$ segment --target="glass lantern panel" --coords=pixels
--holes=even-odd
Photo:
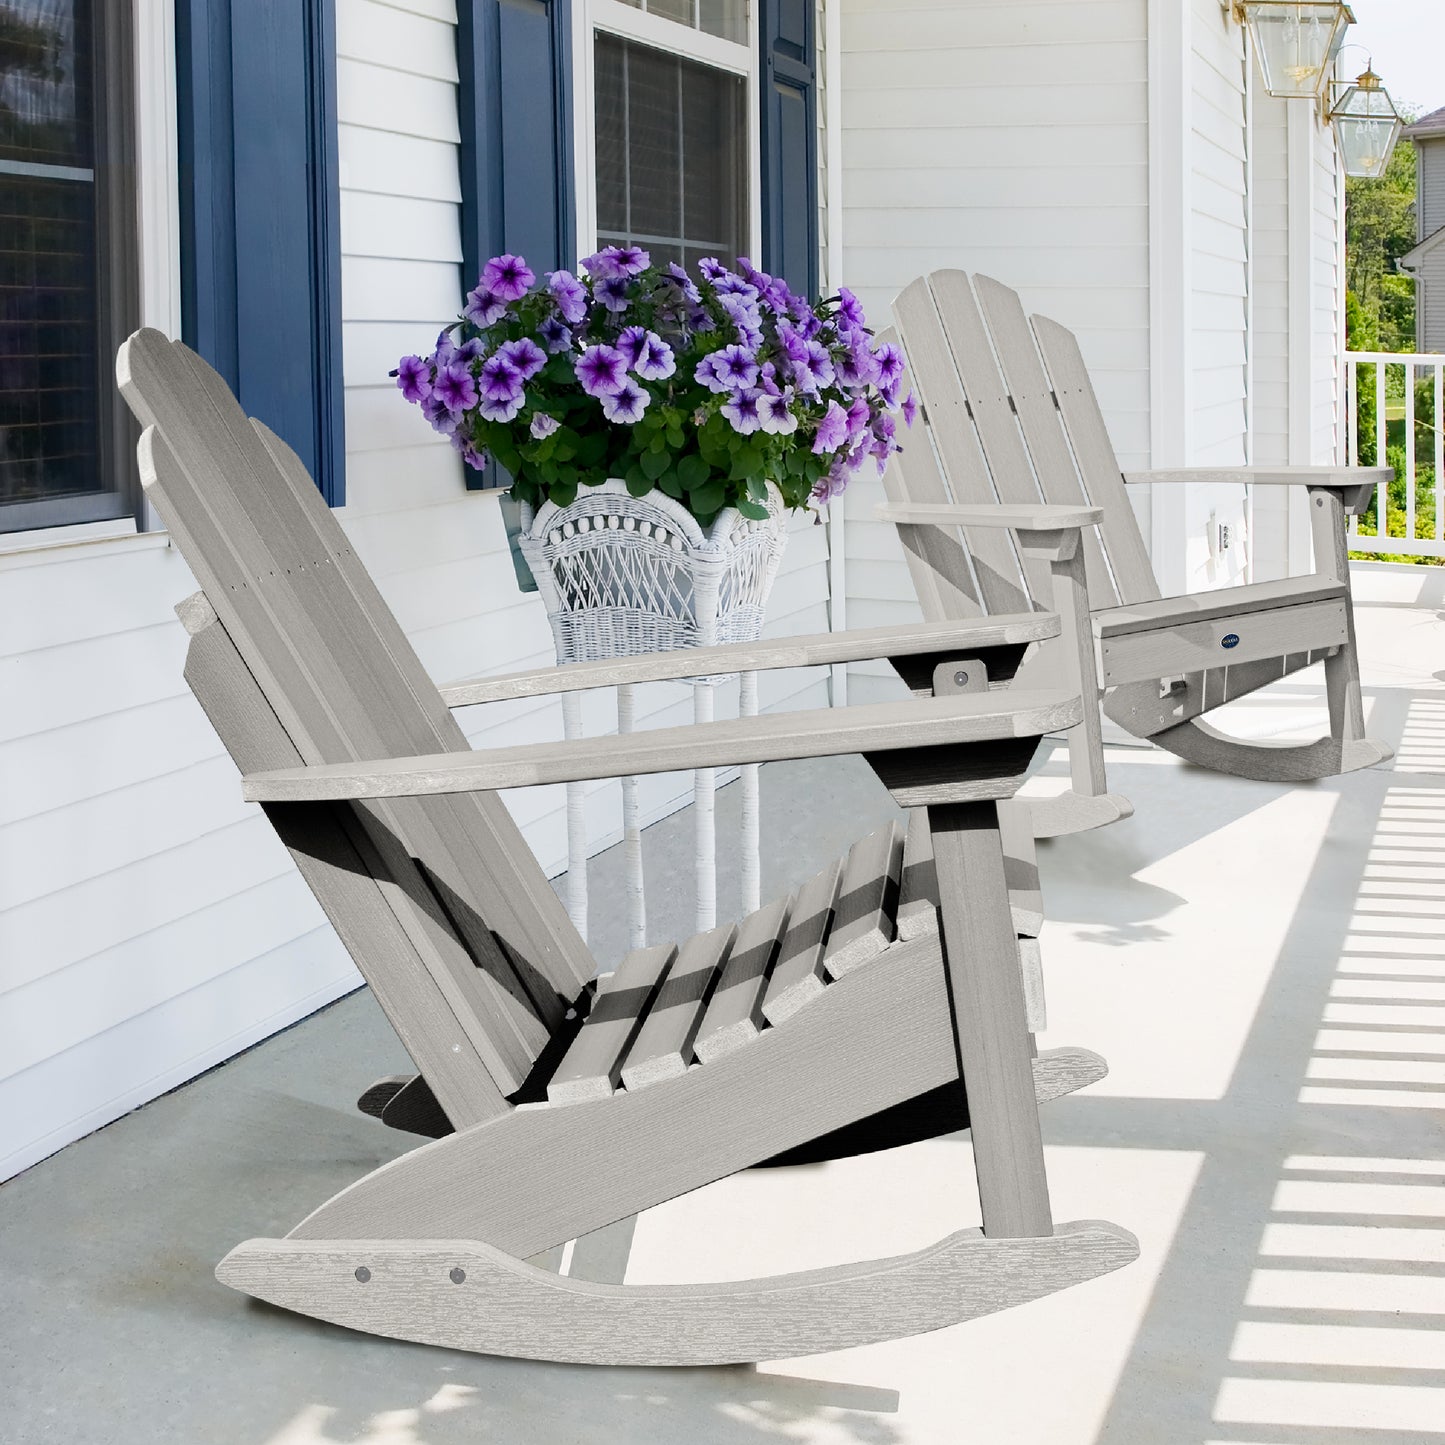
[[[1345,170],[1348,176],[1376,178],[1384,174],[1401,127],[1399,120],[1392,117],[1349,115],[1339,115],[1334,122]]]
[[[1345,8],[1333,0],[1255,0],[1245,6],[1267,90],[1273,96],[1283,98],[1312,98],[1319,93],[1330,58],[1347,23]]]

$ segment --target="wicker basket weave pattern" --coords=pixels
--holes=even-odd
[[[786,539],[780,497],[770,488],[768,520],[754,522],[728,507],[704,530],[684,507],[658,490],[635,498],[615,479],[585,490],[565,509],[548,502],[535,511],[523,505],[520,545],[538,585],[553,632],[558,662],[595,661],[650,652],[757,639]]]

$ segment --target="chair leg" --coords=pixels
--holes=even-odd
[[[1082,721],[1067,732],[1071,789],[1048,799],[1029,800],[1036,837],[1055,837],[1094,828],[1132,815],[1133,807],[1126,798],[1109,792],[1099,707],[1099,688],[1082,553],[1076,545],[1067,557],[1050,553],[1054,607],[1061,617],[1061,634],[1055,642],[1042,645],[1015,682],[1019,686],[1063,686],[1079,692],[1084,704]]]
[[[1341,744],[1364,739],[1365,733],[1353,607],[1346,606],[1346,643],[1325,661],[1326,690],[1332,738]],[[1348,543],[1343,503],[1338,493],[1322,488],[1310,490],[1310,514],[1317,571],[1348,583]]]
[[[991,1237],[1042,1237],[1053,1233],[1016,938],[1008,898],[995,802],[934,805],[928,811],[937,871],[945,958],[960,1069],[967,1096],[985,1234]]]

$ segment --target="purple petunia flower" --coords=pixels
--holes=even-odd
[[[421,403],[422,414],[434,429],[444,435],[453,435],[457,429],[458,419],[448,408],[445,403],[434,391],[431,396]]]
[[[429,367],[419,356],[410,355],[402,358],[395,373],[398,387],[407,401],[418,404],[431,395],[431,375]]]
[[[721,407],[721,413],[738,434],[747,435],[757,431],[761,424],[759,405],[762,394],[755,390],[745,389],[737,392]]]
[[[790,372],[793,380],[800,390],[814,395],[833,381],[835,373],[831,357],[826,347],[815,341],[803,342],[803,357],[790,360]]]
[[[468,362],[482,358],[486,352],[486,348],[480,338],[473,337],[455,349],[453,359]]]
[[[569,271],[563,269],[548,273],[548,292],[557,306],[563,320],[570,325],[577,325],[584,319],[586,310],[586,295],[584,287]]]
[[[696,333],[706,333],[716,330],[716,323],[710,313],[699,305],[691,311],[687,318],[687,324],[690,330]]]
[[[695,380],[715,393],[750,389],[758,379],[759,369],[753,354],[740,345],[730,345],[704,358],[698,365],[695,372]]]
[[[476,470],[484,470],[488,459],[486,453],[478,450],[470,437],[459,429],[451,435],[450,440],[453,447],[460,455],[466,465]]]
[[[878,372],[877,384],[882,388],[892,388],[901,380],[905,365],[901,351],[891,343],[884,343],[875,349],[873,353]]]
[[[507,253],[491,259],[484,266],[481,278],[481,285],[505,302],[520,300],[536,280],[535,274],[522,257]]]
[[[617,392],[601,397],[601,408],[604,416],[613,423],[632,424],[640,420],[648,405],[650,398],[645,391],[629,378],[625,378]]]
[[[605,247],[582,261],[582,265],[594,279],[625,278],[638,274],[647,268],[650,263],[649,253],[634,245]]]
[[[491,326],[506,313],[506,301],[483,285],[479,285],[468,293],[463,314],[473,325],[481,329]]]
[[[556,418],[546,413],[539,412],[534,415],[530,424],[530,434],[535,439],[541,440],[557,431],[561,424]]]
[[[514,420],[524,404],[524,394],[519,390],[516,395],[500,398],[483,398],[477,407],[478,414],[488,421],[505,423]]]
[[[758,289],[732,272],[724,271],[713,282],[714,289],[719,298],[735,296],[751,306],[757,303],[760,294]]]
[[[435,351],[431,361],[434,366],[438,368],[444,367],[455,356],[456,348],[449,328],[444,328],[438,335]]]
[[[871,410],[866,399],[859,397],[854,400],[848,409],[848,436],[850,443],[856,441],[869,427],[871,420]]]
[[[860,336],[857,341],[850,345],[836,361],[835,368],[837,379],[849,388],[865,386],[877,380],[879,364],[877,359],[867,344],[866,337]]]
[[[477,385],[467,364],[458,360],[451,360],[438,372],[433,384],[432,395],[454,414],[462,412],[475,405],[478,399]]]
[[[736,294],[723,294],[718,299],[734,325],[738,343],[751,349],[756,349],[762,342],[761,317],[755,304]]]
[[[618,341],[618,347],[628,359],[631,369],[647,380],[661,380],[671,376],[677,370],[673,350],[654,332],[637,325],[623,331]]]
[[[813,455],[823,455],[835,453],[848,441],[848,414],[837,401],[830,401],[826,413],[818,425],[812,448]]]
[[[538,331],[549,352],[554,353],[562,352],[570,349],[573,342],[572,332],[559,316],[553,316],[542,322]]]
[[[632,286],[628,277],[624,275],[616,275],[603,278],[595,283],[593,295],[608,311],[615,313],[626,311],[631,303]]]
[[[701,296],[697,287],[683,267],[676,262],[668,263],[667,272],[669,277],[682,293],[685,299],[695,306],[700,304]]]
[[[726,267],[716,258],[702,258],[697,264],[698,272],[707,280],[715,283],[719,279],[729,274]]]
[[[790,434],[796,429],[798,421],[790,406],[793,394],[790,388],[777,394],[765,393],[759,398],[758,406],[761,430],[769,433],[783,435]]]
[[[841,287],[839,291],[839,300],[838,315],[841,323],[845,323],[848,329],[863,329],[866,325],[866,318],[861,303],[853,292],[848,287]]]
[[[523,377],[518,367],[500,351],[483,362],[478,378],[480,393],[485,400],[500,403],[520,399],[523,388]]]
[[[542,369],[546,362],[546,353],[530,338],[524,337],[506,343],[498,349],[497,355],[506,359],[517,369],[523,381],[528,381]]]
[[[914,424],[919,410],[919,406],[914,394],[911,390],[902,403],[902,414],[906,425],[910,427]]]
[[[842,494],[847,485],[849,474],[845,464],[838,458],[814,486],[810,494],[813,501],[819,505],[826,504]]]
[[[603,344],[587,347],[575,364],[575,371],[583,390],[595,398],[617,394],[626,382],[627,360],[616,348]]]

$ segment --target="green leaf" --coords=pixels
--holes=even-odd
[[[652,479],[648,478],[641,468],[634,465],[628,472],[625,480],[629,494],[636,498],[644,496],[653,489]]]
[[[641,469],[649,479],[655,481],[671,468],[672,459],[665,448],[654,443],[653,447],[640,458]]]
[[[741,515],[752,520],[766,521],[770,515],[766,507],[755,501],[743,500],[738,502],[737,509]]]
[[[765,480],[760,477],[748,477],[747,482],[747,491],[749,498],[757,502],[765,502],[767,495],[767,485]]]
[[[719,481],[714,481],[690,492],[690,502],[693,510],[701,519],[704,514],[711,515],[720,510],[724,504],[726,497],[724,485]]]
[[[788,451],[785,464],[788,474],[795,477],[802,474],[806,465],[806,454],[796,448]]]
[[[690,453],[679,460],[676,473],[683,487],[690,491],[704,484],[711,474],[711,468],[706,460],[697,453]]]
[[[763,459],[758,449],[750,444],[744,444],[734,455],[732,465],[729,473],[730,479],[740,481],[752,476],[761,474]]]
[[[684,495],[684,488],[678,477],[677,473],[673,471],[665,472],[659,479],[657,485],[665,494],[680,501]]]

